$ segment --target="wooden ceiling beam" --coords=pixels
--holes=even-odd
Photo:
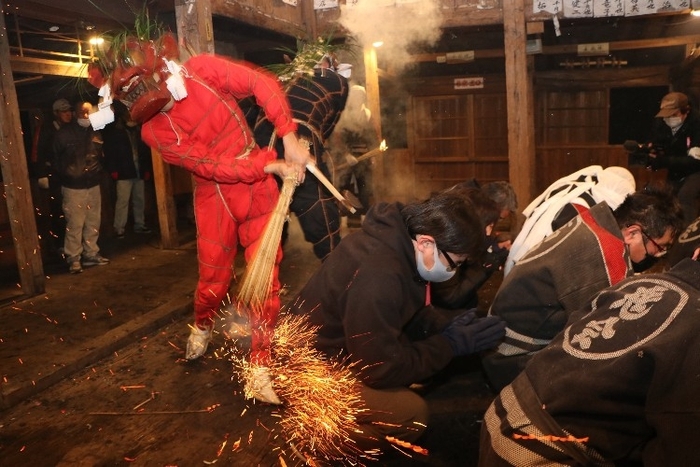
[[[85,63],[67,62],[62,61],[23,57],[11,56],[10,59],[11,69],[13,73],[18,73],[42,75],[50,75],[77,78],[87,78],[87,66]]]
[[[665,47],[692,45],[700,43],[700,35],[685,35],[665,38],[617,41],[609,43],[609,52],[638,49],[647,49]],[[577,54],[579,44],[567,44],[565,45],[543,46],[541,54],[545,55],[554,55]],[[504,49],[483,49],[474,51],[474,59],[496,58],[505,57]],[[444,57],[446,53],[434,53],[414,54],[409,59],[414,62],[437,62],[439,58]]]

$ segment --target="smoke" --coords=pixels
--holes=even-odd
[[[442,13],[439,0],[417,0],[413,1],[405,0],[358,0],[353,4],[341,5],[341,13],[338,21],[362,47],[367,47],[378,41],[383,41],[383,45],[378,50],[378,59],[387,66],[399,71],[409,65],[409,51],[412,46],[419,44],[429,46],[435,44],[441,35]]]

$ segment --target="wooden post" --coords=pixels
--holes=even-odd
[[[211,0],[198,0],[194,2],[186,0],[175,0],[175,7],[177,31],[180,47],[180,55],[183,62],[191,55],[203,53],[214,53],[214,43],[211,4]]]
[[[526,42],[527,38],[525,16],[525,0],[504,0],[503,9],[504,41],[505,56],[509,168],[509,180],[515,191],[521,207],[527,206],[534,197],[535,183],[535,139],[534,120],[533,63],[526,54]]]
[[[163,160],[160,154],[156,149],[151,150],[152,157],[153,173],[155,186],[159,224],[161,235],[161,248],[168,249],[173,249],[179,246],[179,237],[176,224],[177,218],[177,213],[173,193],[173,188],[171,172],[171,166]]]
[[[367,105],[371,112],[371,122],[374,127],[378,140],[382,141],[381,114],[377,59],[376,49],[370,44],[364,48],[365,86],[367,97]],[[384,174],[383,154],[375,157],[373,182],[374,186],[373,191],[375,195],[375,203],[383,200],[385,191],[384,187],[384,183],[387,178]],[[391,142],[387,142],[387,145],[391,146]]]
[[[184,63],[190,56],[202,53],[214,53],[214,44],[211,5],[209,0],[199,0],[192,2],[185,0],[175,0],[175,8],[178,40],[180,52],[180,58]],[[161,247],[166,249],[179,247],[179,236],[177,228],[177,215],[173,191],[171,171],[171,166],[164,162],[157,150],[152,150],[152,156],[159,222],[161,237]]]
[[[317,28],[316,13],[314,7],[314,0],[300,0],[300,5],[302,13],[302,20],[305,26],[305,29],[308,35],[308,40],[314,41],[318,33]]]
[[[21,288],[26,295],[33,296],[45,292],[45,281],[30,185],[17,97],[9,60],[10,54],[4,15],[0,6],[0,79],[0,94],[2,101],[0,107],[0,124],[2,128],[0,136],[0,164],[10,220],[10,224],[19,272]]]

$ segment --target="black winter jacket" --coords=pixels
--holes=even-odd
[[[95,131],[91,127],[83,128],[75,121],[61,127],[57,132],[54,139],[54,166],[63,187],[74,189],[84,189],[91,188],[99,184],[104,174],[101,162],[102,156],[102,141],[100,133]]]
[[[361,230],[348,235],[328,257],[304,287],[293,304],[293,312],[310,316],[311,323],[319,326],[317,348],[330,356],[349,356],[351,362],[359,362],[360,377],[367,386],[382,388],[406,386],[431,376],[446,366],[454,355],[448,340],[439,333],[447,323],[437,309],[426,305],[426,285],[417,272],[414,248],[400,211],[403,206],[399,203],[379,203],[368,211]]]

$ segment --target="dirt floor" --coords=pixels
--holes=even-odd
[[[91,268],[79,275],[68,275],[63,264],[55,264],[45,295],[1,306],[0,357],[2,361],[2,410],[0,417],[0,465],[107,466],[117,465],[180,466],[217,464],[239,466],[297,466],[306,464],[290,448],[279,423],[286,409],[246,401],[225,347],[231,344],[218,334],[205,358],[190,363],[182,359],[191,315],[191,296],[196,280],[196,250],[190,238],[179,250],[160,250],[156,234],[149,237],[127,236],[126,241],[104,238],[102,252],[113,260],[109,266]],[[432,412],[429,429],[418,444],[429,451],[426,456],[397,449],[365,464],[387,466],[467,466],[476,465],[481,416],[494,396],[484,381],[478,359],[458,358],[422,390]],[[318,264],[293,221],[280,276],[290,297],[302,286]],[[486,307],[501,278],[496,277],[482,290],[482,306]],[[242,265],[236,264],[237,273],[242,272]]]

